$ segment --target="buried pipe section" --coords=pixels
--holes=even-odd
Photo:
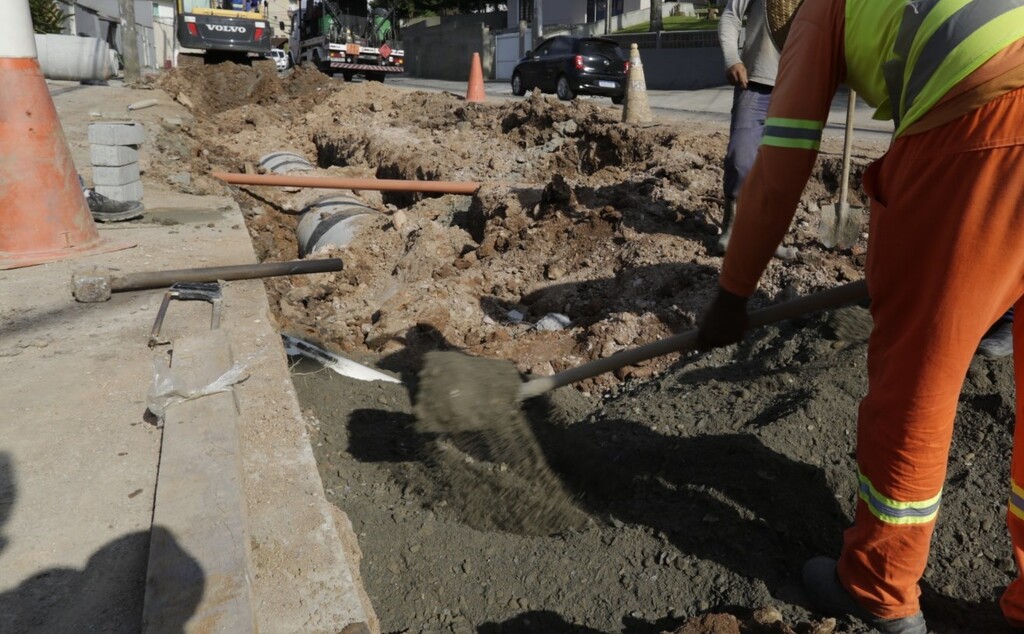
[[[301,257],[306,257],[327,246],[342,247],[352,242],[367,223],[379,216],[380,212],[370,207],[352,192],[345,192],[321,197],[304,207],[296,231]]]
[[[288,174],[294,172],[306,172],[314,170],[314,165],[302,156],[294,152],[286,151],[275,151],[267,154],[261,157],[258,164],[268,172],[276,174]]]

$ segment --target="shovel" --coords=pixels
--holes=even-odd
[[[633,348],[551,375],[522,382],[511,362],[472,357],[456,352],[432,352],[427,355],[423,370],[420,374],[416,407],[417,427],[421,432],[444,433],[488,430],[499,435],[522,419],[518,403],[564,386],[656,357],[696,348],[698,341],[698,330],[692,330]],[[868,297],[866,282],[861,280],[754,311],[749,316],[749,329],[859,302]],[[494,439],[493,446],[501,446],[501,439]]]
[[[838,204],[823,206],[819,233],[820,239],[827,248],[848,248],[856,242],[860,233],[862,221],[862,210],[858,208],[850,208],[848,201],[848,195],[854,116],[856,108],[856,91],[849,89],[842,164],[841,186]]]

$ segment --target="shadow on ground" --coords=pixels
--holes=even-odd
[[[166,633],[183,632],[203,594],[205,576],[199,564],[179,546],[172,534],[160,527],[155,527],[150,531],[133,532],[111,541],[91,555],[83,568],[55,567],[38,571],[15,587],[0,594],[0,632],[25,633],[76,632],[90,631],[136,633],[149,626]],[[169,562],[184,578],[192,581],[186,592],[176,597],[170,620],[148,624],[142,623],[148,553],[151,541],[164,543],[163,547],[169,555]],[[17,490],[12,456],[0,451],[0,531],[14,512]],[[0,532],[0,562],[9,540]],[[73,518],[66,518],[64,524],[68,530],[74,530]]]

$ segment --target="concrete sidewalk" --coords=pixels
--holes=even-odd
[[[252,263],[256,260],[241,212],[231,198],[190,196],[170,191],[160,174],[143,174],[147,215],[140,221],[99,226],[102,238],[138,245],[126,250],[0,273],[0,515],[0,632],[144,631],[218,631],[218,615],[203,608],[224,598],[210,595],[220,587],[202,557],[184,547],[178,535],[153,526],[154,502],[160,469],[162,431],[145,412],[155,359],[167,356],[166,348],[151,350],[146,344],[163,292],[159,290],[115,294],[107,303],[79,304],[71,298],[72,273],[95,266],[127,272]],[[245,364],[249,379],[235,387],[243,488],[247,517],[251,623],[262,632],[376,632],[376,619],[358,579],[358,547],[346,517],[326,501],[276,328],[260,280],[225,283],[222,324],[236,361]],[[188,115],[161,92],[56,83],[51,89],[76,163],[88,181],[86,127],[96,112],[127,119],[126,104],[154,96],[159,106],[130,114],[153,134],[165,117]],[[198,582],[176,592],[176,620],[155,625],[151,614],[144,619],[147,567],[151,544],[161,544],[168,565]],[[172,302],[161,334],[172,341],[210,329],[208,303]]]

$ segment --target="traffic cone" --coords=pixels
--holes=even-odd
[[[466,97],[466,101],[470,102],[481,103],[485,101],[485,93],[484,89],[482,67],[480,55],[478,52],[474,52],[472,58],[468,86]]]
[[[640,57],[637,44],[632,42],[630,50],[630,66],[628,77],[625,102],[622,121],[627,123],[650,124],[653,120],[648,101],[643,67]]]
[[[67,258],[127,248],[131,244],[114,244],[101,240],[86,201],[54,105],[38,62],[28,0],[16,0],[8,5],[8,16],[0,25],[0,134],[0,269],[19,268]]]

